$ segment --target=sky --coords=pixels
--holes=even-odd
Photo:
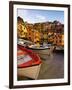
[[[54,20],[58,20],[60,22],[64,24],[64,11],[60,11],[50,10],[41,10],[37,9],[39,10],[35,9],[17,9],[17,18],[19,15],[22,19],[23,17],[23,20],[28,22],[29,23],[33,23],[44,22],[49,21],[53,22]]]

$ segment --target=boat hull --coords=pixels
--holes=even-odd
[[[50,56],[50,57],[54,55],[52,55],[53,53],[53,49],[55,48],[51,47],[50,48],[44,49],[39,49],[41,50],[35,49],[36,50],[33,49],[34,52],[40,56],[40,57],[45,59]]]
[[[18,65],[17,71],[18,77],[22,77],[20,76],[24,77],[27,77],[33,79],[37,79],[38,77],[41,65],[42,62],[41,61],[40,57],[32,51],[27,49],[22,46],[18,45],[18,48],[23,51],[27,52],[27,54],[29,54],[32,59],[32,60],[29,61],[25,63]]]
[[[33,66],[24,68],[18,68],[18,76],[21,76],[19,77],[23,76],[33,79],[37,79],[38,77],[41,65],[41,64]]]

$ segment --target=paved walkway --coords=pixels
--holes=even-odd
[[[46,57],[42,59],[42,63],[39,75],[38,79],[50,79],[63,78],[64,76],[64,57],[63,53],[53,53],[53,56],[52,57],[48,56],[44,56]]]

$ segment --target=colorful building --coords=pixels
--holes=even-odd
[[[53,35],[54,37],[53,32],[48,32],[48,43],[53,43],[54,42],[53,37]]]
[[[39,32],[35,30],[34,31],[34,42],[39,48],[40,44],[40,41],[41,37],[40,36],[40,32]]]
[[[38,46],[41,46],[39,45],[45,43],[43,42],[47,43],[51,43],[58,46],[64,46],[64,33],[63,35],[64,29],[64,25],[59,23],[56,21],[53,23],[48,23],[48,22],[40,24],[41,23],[33,24],[35,25],[31,24],[27,23],[28,22],[25,23],[22,18],[18,17],[17,20],[17,34],[18,38],[21,38],[29,40],[33,42]]]
[[[54,33],[53,42],[54,45],[60,46],[64,46],[64,34],[56,33]]]
[[[18,38],[22,38],[26,39],[27,37],[27,30],[24,22],[22,18],[18,17],[17,20],[18,18],[17,23],[17,32]]]

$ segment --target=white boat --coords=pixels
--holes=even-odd
[[[52,53],[53,55],[54,46],[43,46],[39,47],[32,46],[28,47],[28,48],[32,50],[36,53],[42,58],[45,58],[46,55],[46,57],[49,56],[53,56]]]

